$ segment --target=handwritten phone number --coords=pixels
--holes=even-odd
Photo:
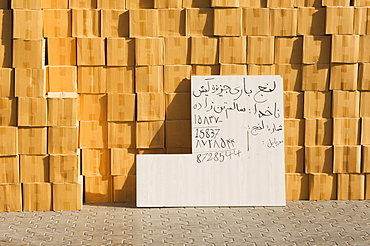
[[[239,150],[226,150],[228,151],[213,152],[209,152],[198,154],[197,155],[197,163],[200,163],[212,161],[220,162],[220,163],[224,162],[226,158],[232,159],[234,157],[240,157],[241,151]]]
[[[195,128],[195,138],[203,139],[205,138],[210,139],[208,138],[215,139],[217,137],[220,131],[220,129],[214,128],[209,128],[201,129],[197,128],[196,130]]]

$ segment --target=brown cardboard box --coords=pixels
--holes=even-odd
[[[241,8],[215,8],[214,11],[214,25],[213,29],[214,31],[214,35],[219,36],[241,36],[242,32],[242,26],[241,28],[242,18],[242,13]]]
[[[323,0],[295,0],[295,7],[318,7],[316,8],[323,6],[321,5],[322,1]]]
[[[247,75],[247,65],[239,64],[221,64],[220,67],[220,75]]]
[[[108,67],[106,70],[107,92],[110,93],[133,93],[135,92],[134,87],[134,73],[135,69],[132,65],[127,67]]]
[[[80,121],[79,134],[79,148],[107,148],[108,146],[108,127],[107,122],[103,121]]]
[[[11,1],[9,0],[5,0],[4,2],[3,0],[0,4],[0,9],[10,9],[11,7]]]
[[[248,37],[247,58],[247,63],[250,64],[273,64],[274,62],[274,37],[254,36],[250,36]],[[245,49],[236,51],[240,54],[244,54]],[[222,40],[226,38],[220,38],[220,45],[222,44]],[[220,57],[224,54],[220,53]],[[232,61],[228,63],[236,63]]]
[[[129,12],[125,10],[114,10],[108,9],[110,10],[103,9],[105,10],[101,10],[101,36],[104,37],[128,37],[129,35]]]
[[[360,143],[360,119],[358,118],[334,118],[333,121],[333,145],[359,145]]]
[[[303,38],[301,37],[285,38],[287,37],[277,37],[275,41],[275,63],[280,64],[298,64],[302,63]]]
[[[302,57],[304,65],[305,64],[313,64],[317,63],[322,64],[329,64],[330,60],[330,49],[331,37],[329,36],[304,36],[303,39],[303,53]]]
[[[107,38],[107,66],[127,66],[131,65],[132,67],[134,64],[135,52],[135,42],[133,39],[125,38]]]
[[[370,1],[368,0],[353,0],[353,5],[358,7],[365,6],[370,6]]]
[[[190,120],[191,118],[191,94],[189,93],[167,93],[165,94],[166,100],[166,120]]]
[[[295,1],[289,0],[268,0],[267,3],[267,7],[270,8],[294,8]]]
[[[302,70],[302,90],[305,91],[327,91],[329,87],[329,64],[304,64]]]
[[[17,98],[0,97],[0,126],[16,126],[17,124]]]
[[[322,0],[322,6],[349,6],[350,4],[350,0]]]
[[[190,92],[190,87],[191,71],[192,67],[190,66],[182,65],[184,66],[179,65],[181,66],[164,66],[164,92],[169,93],[173,93]]]
[[[25,0],[12,0],[11,3],[11,9],[34,9],[38,10],[41,9],[42,5],[42,0],[36,0],[29,2],[31,1]],[[10,8],[9,5],[8,8]],[[4,2],[6,2],[5,0]]]
[[[25,98],[21,97],[23,98],[18,98],[18,126],[47,126],[47,99],[45,98]]]
[[[370,145],[370,118],[362,118],[361,123],[361,144],[364,145]]]
[[[4,126],[6,127],[0,127],[0,156],[8,156],[17,155],[18,153],[18,131],[17,127],[10,127]],[[13,141],[8,141],[11,139]]]
[[[13,10],[13,38],[30,39],[42,39],[43,37],[43,11],[41,10]]]
[[[47,10],[43,10],[44,32],[44,37],[59,37],[57,38],[66,37],[71,37],[72,35],[72,11],[68,9],[45,9]],[[42,33],[41,36],[42,38]]]
[[[285,136],[285,140],[284,142],[286,146],[303,146],[304,144],[304,128],[305,130],[304,124],[304,120],[300,119],[285,119],[284,122],[284,127],[285,133],[284,138]]]
[[[132,202],[136,201],[136,176],[132,175],[126,175],[122,176],[113,176],[113,201],[116,202]]]
[[[154,8],[161,9],[172,8],[170,9],[177,8],[175,9],[182,8],[182,4],[183,0],[154,0]]]
[[[333,170],[333,173],[361,173],[361,146],[359,145],[357,146],[334,146]]]
[[[72,9],[72,36],[75,37],[100,37],[101,35],[101,11],[96,9]]]
[[[166,134],[166,147],[169,148],[191,148],[192,146],[191,120],[179,120],[171,121],[167,120],[165,124]]]
[[[135,175],[136,173],[136,150],[134,149],[125,149],[121,148],[121,149],[116,148],[114,149],[110,149],[111,161],[111,167],[110,165],[112,175]]]
[[[192,68],[192,74],[190,75],[219,75],[220,70],[220,66],[218,65],[193,65]]]
[[[137,121],[153,121],[164,120],[165,118],[165,105],[164,94],[162,93],[137,93]]]
[[[358,64],[333,64],[332,62],[331,66],[330,85],[329,89],[332,90],[355,90],[357,89],[357,85],[358,77],[357,79],[358,68]]]
[[[340,200],[364,200],[365,192],[365,175],[363,174],[338,174],[337,177],[338,182],[338,186],[337,193],[338,191],[337,199]]]
[[[42,0],[42,9],[68,9],[69,5],[69,0]]]
[[[283,77],[283,87],[284,91],[301,91],[302,83],[302,65],[300,64],[275,64],[277,65],[273,65],[274,70],[272,74],[273,74],[280,75]],[[269,75],[272,73],[265,72],[267,73],[260,73],[262,74]],[[250,69],[252,65],[249,65]]]
[[[100,9],[107,9],[118,10],[122,10],[126,9],[126,0],[97,0],[97,8]]]
[[[138,93],[147,93],[151,92],[155,93],[159,93],[163,92],[163,66],[144,66],[142,67],[136,67],[135,80],[135,92]]]
[[[218,64],[219,59],[218,58],[218,38],[210,37],[191,37],[191,64]]]
[[[359,117],[360,107],[360,92],[356,91],[339,91],[335,90],[337,91],[333,91],[332,100],[332,117]]]
[[[76,9],[80,9],[78,8],[85,9],[96,9],[97,7],[97,0],[69,0],[69,8]]]
[[[261,65],[251,64],[249,65],[248,66],[248,75],[268,75],[275,74],[275,65]]]
[[[47,69],[47,79],[48,77],[47,84],[48,92],[77,92],[77,67],[75,66],[65,66],[61,67],[57,66],[48,66]]]
[[[40,69],[44,67],[45,63],[45,58],[44,54],[45,48],[45,41],[40,39],[41,40],[39,40],[13,39],[13,68],[38,68]],[[4,58],[3,68],[7,64]],[[1,53],[4,52],[0,49]]]
[[[79,112],[78,116],[80,121],[104,121],[106,120],[107,110],[107,95],[105,94],[80,94],[79,97]]]
[[[294,8],[277,8],[275,9],[270,9],[270,13],[271,13],[270,17],[271,35],[274,36],[296,36],[297,34],[297,26],[298,20],[297,18],[298,14],[298,10]]]
[[[352,7],[326,7],[326,34],[345,34],[349,35],[353,34],[354,28],[354,8]]]
[[[266,8],[267,6],[267,0],[239,0],[240,7],[247,8]]]
[[[139,66],[152,65],[164,65],[164,39],[162,38],[136,38],[135,41],[135,64]]]
[[[358,90],[370,90],[370,63],[361,63],[359,64],[358,81]]]
[[[219,40],[219,62],[222,64],[245,64],[247,61],[247,56],[246,52],[247,48],[247,42],[246,37],[220,37]],[[257,51],[258,47],[256,47]]]
[[[2,39],[0,43],[0,68],[11,68],[12,66],[12,59],[16,59],[17,59],[19,55],[18,53],[14,53],[13,56],[16,58],[12,58],[12,51],[13,52],[15,52],[13,46],[12,48],[12,43],[13,43],[12,39]],[[17,49],[19,49],[19,45],[18,44]]]
[[[239,0],[211,0],[211,7],[239,7]]]
[[[332,124],[332,119],[318,118],[320,119],[305,119],[305,146],[312,146],[327,145],[331,145],[332,143],[332,133],[333,129]]]
[[[190,46],[190,38],[188,37],[165,37],[164,40],[164,64],[167,65],[183,65],[190,64],[190,54],[189,50]]]
[[[135,148],[136,144],[135,140],[136,127],[135,122],[124,122],[117,123],[109,122],[108,125],[108,147],[111,148]]]
[[[19,157],[17,156],[4,156],[0,157],[0,182],[1,184],[8,183],[18,183],[20,182],[19,175]]]
[[[331,62],[338,63],[354,63],[358,62],[359,46],[359,36],[357,35],[332,35],[332,44],[331,49],[332,47],[331,58]]]
[[[368,45],[370,41],[370,35],[365,35],[367,36],[360,36],[359,39],[359,57],[358,61],[363,63],[370,62],[370,52],[368,48]]]
[[[49,127],[48,130],[48,153],[51,154],[75,154],[77,153],[78,143],[78,127]]]
[[[77,58],[76,53],[76,38],[48,38],[47,40],[48,64],[51,66],[75,66]]]
[[[21,186],[23,186],[23,193],[22,191],[23,199],[23,211],[51,211],[52,209],[52,199],[51,184],[49,183],[25,183]]]
[[[21,184],[1,184],[0,187],[0,212],[18,212],[22,211],[22,197]]]
[[[52,190],[53,198],[53,211],[70,210],[81,210],[82,208],[82,197],[81,188],[82,190],[81,184],[77,183],[54,183],[52,184],[53,192]]]
[[[367,16],[368,8],[366,7],[355,7],[354,12],[354,34],[357,35],[364,35],[366,34],[367,24]]]
[[[105,64],[105,39],[103,38],[77,38],[77,65],[98,66],[104,66]]]
[[[84,191],[85,197],[85,202],[88,203],[110,202],[114,201],[113,200],[112,195],[112,176],[95,176],[93,177],[85,177],[84,180],[85,180],[84,184],[85,192]]]
[[[210,8],[201,8],[203,9],[193,8],[195,9],[189,8],[191,9],[186,9],[186,35],[189,36],[213,36],[214,9]]]
[[[79,66],[78,69],[78,93],[92,93],[90,94],[99,93],[106,93],[107,91],[107,85],[106,81],[107,77],[106,70],[104,67],[83,67]]]
[[[128,0],[130,1],[126,1],[126,8],[129,9],[153,9],[154,7],[154,0]]]
[[[185,8],[209,8],[210,6],[210,0],[182,0],[182,7]]]
[[[185,24],[186,26],[185,15],[186,14],[185,10],[179,9],[162,9],[158,10],[158,19],[159,17],[158,26],[158,35],[166,37],[167,36],[184,36],[185,34]]]
[[[118,94],[114,93],[116,94],[108,94],[107,111],[107,120],[110,121],[135,121],[135,117],[136,107],[135,109],[136,99],[135,94]]]
[[[305,149],[305,173],[332,173],[333,171],[333,147],[331,146],[306,146]]]
[[[308,200],[309,196],[309,177],[307,174],[293,173],[288,173],[290,174],[285,174],[286,192],[286,200]]]
[[[81,156],[75,155],[50,155],[49,158],[49,181],[52,183],[77,183],[80,169],[79,166],[79,157]]]
[[[73,98],[48,98],[47,101],[47,115],[48,119],[47,124],[49,126],[76,126],[77,124],[77,99]]]
[[[360,117],[370,117],[370,108],[368,107],[370,104],[370,92],[367,92],[363,91],[361,92],[360,93],[361,96],[360,101]]]
[[[158,35],[158,21],[159,23],[158,14],[158,10],[152,9],[132,9],[129,7],[126,8],[131,9],[129,13],[129,36],[132,37],[157,37]],[[131,1],[126,2],[130,4]]]
[[[335,200],[337,197],[337,175],[335,174],[310,174],[309,177],[309,199],[312,200]]]
[[[0,17],[1,15],[0,22],[0,31],[1,29],[0,38],[3,39],[11,39],[13,38],[12,29],[13,24],[12,10],[4,9],[0,9]]]
[[[3,97],[14,97],[14,70],[9,68],[0,68],[0,96]]]
[[[164,121],[152,121],[148,122],[137,122],[136,125],[136,148],[164,148],[165,146],[164,131]]]
[[[303,108],[304,96],[303,92],[284,92],[284,118],[303,118]]]
[[[31,183],[40,182],[42,183],[49,182],[49,157],[46,155],[20,155],[20,181],[23,183]]]
[[[15,96],[18,97],[45,97],[46,81],[46,69],[28,69],[19,68],[15,69]]]
[[[270,35],[270,9],[268,8],[243,8],[242,25],[243,35],[248,36],[262,36]]]
[[[285,172],[288,173],[304,173],[304,147],[300,146],[285,146],[285,152],[284,150],[285,156]]]
[[[362,148],[362,173],[370,173],[370,145],[363,145]],[[367,180],[370,182],[370,179]],[[369,194],[370,196],[370,193]]]
[[[82,152],[82,174],[85,176],[106,176],[111,174],[110,171],[110,151],[107,149],[83,149]]]

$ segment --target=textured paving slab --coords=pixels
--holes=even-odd
[[[134,204],[120,203],[85,205],[83,211],[42,212],[0,213],[0,245],[267,245],[370,245],[370,201],[293,201],[287,203],[287,207],[223,207],[201,208],[135,208]]]

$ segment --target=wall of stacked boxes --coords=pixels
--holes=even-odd
[[[0,67],[0,211],[65,210],[81,209],[82,202],[135,202],[135,154],[191,153],[190,75],[282,75],[284,79],[286,176],[287,200],[370,199],[370,0],[125,0],[2,0],[0,4]]]

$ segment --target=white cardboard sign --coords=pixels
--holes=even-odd
[[[284,132],[283,95],[283,85],[281,76],[192,76],[192,154],[182,155],[137,155],[137,207],[173,207],[196,206],[285,206]]]

